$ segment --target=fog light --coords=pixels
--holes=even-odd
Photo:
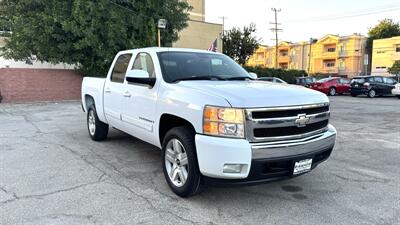
[[[242,169],[243,164],[224,164],[223,171],[225,173],[240,173]]]

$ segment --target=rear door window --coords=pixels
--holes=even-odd
[[[131,54],[124,54],[119,56],[114,66],[111,76],[110,80],[113,82],[119,83],[123,83],[127,70],[128,66],[132,56]]]
[[[381,77],[374,77],[374,81],[377,83],[383,83],[383,78]]]

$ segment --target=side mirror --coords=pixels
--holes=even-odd
[[[143,84],[144,85],[154,86],[155,82],[156,82],[156,78],[153,78],[149,77],[149,73],[147,71],[141,70],[130,70],[129,72],[128,70],[126,77],[126,81],[129,83]]]
[[[254,79],[254,80],[258,79],[258,75],[256,73],[250,72],[249,71],[250,78]]]

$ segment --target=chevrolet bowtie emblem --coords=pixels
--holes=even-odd
[[[298,127],[302,127],[306,126],[306,125],[310,120],[310,118],[305,115],[307,114],[299,114],[297,120],[296,118],[295,123]]]

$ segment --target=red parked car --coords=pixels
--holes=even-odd
[[[349,93],[350,85],[350,80],[343,78],[337,77],[334,77],[330,78],[325,78],[311,84],[310,88],[324,93],[332,96],[338,94]]]

